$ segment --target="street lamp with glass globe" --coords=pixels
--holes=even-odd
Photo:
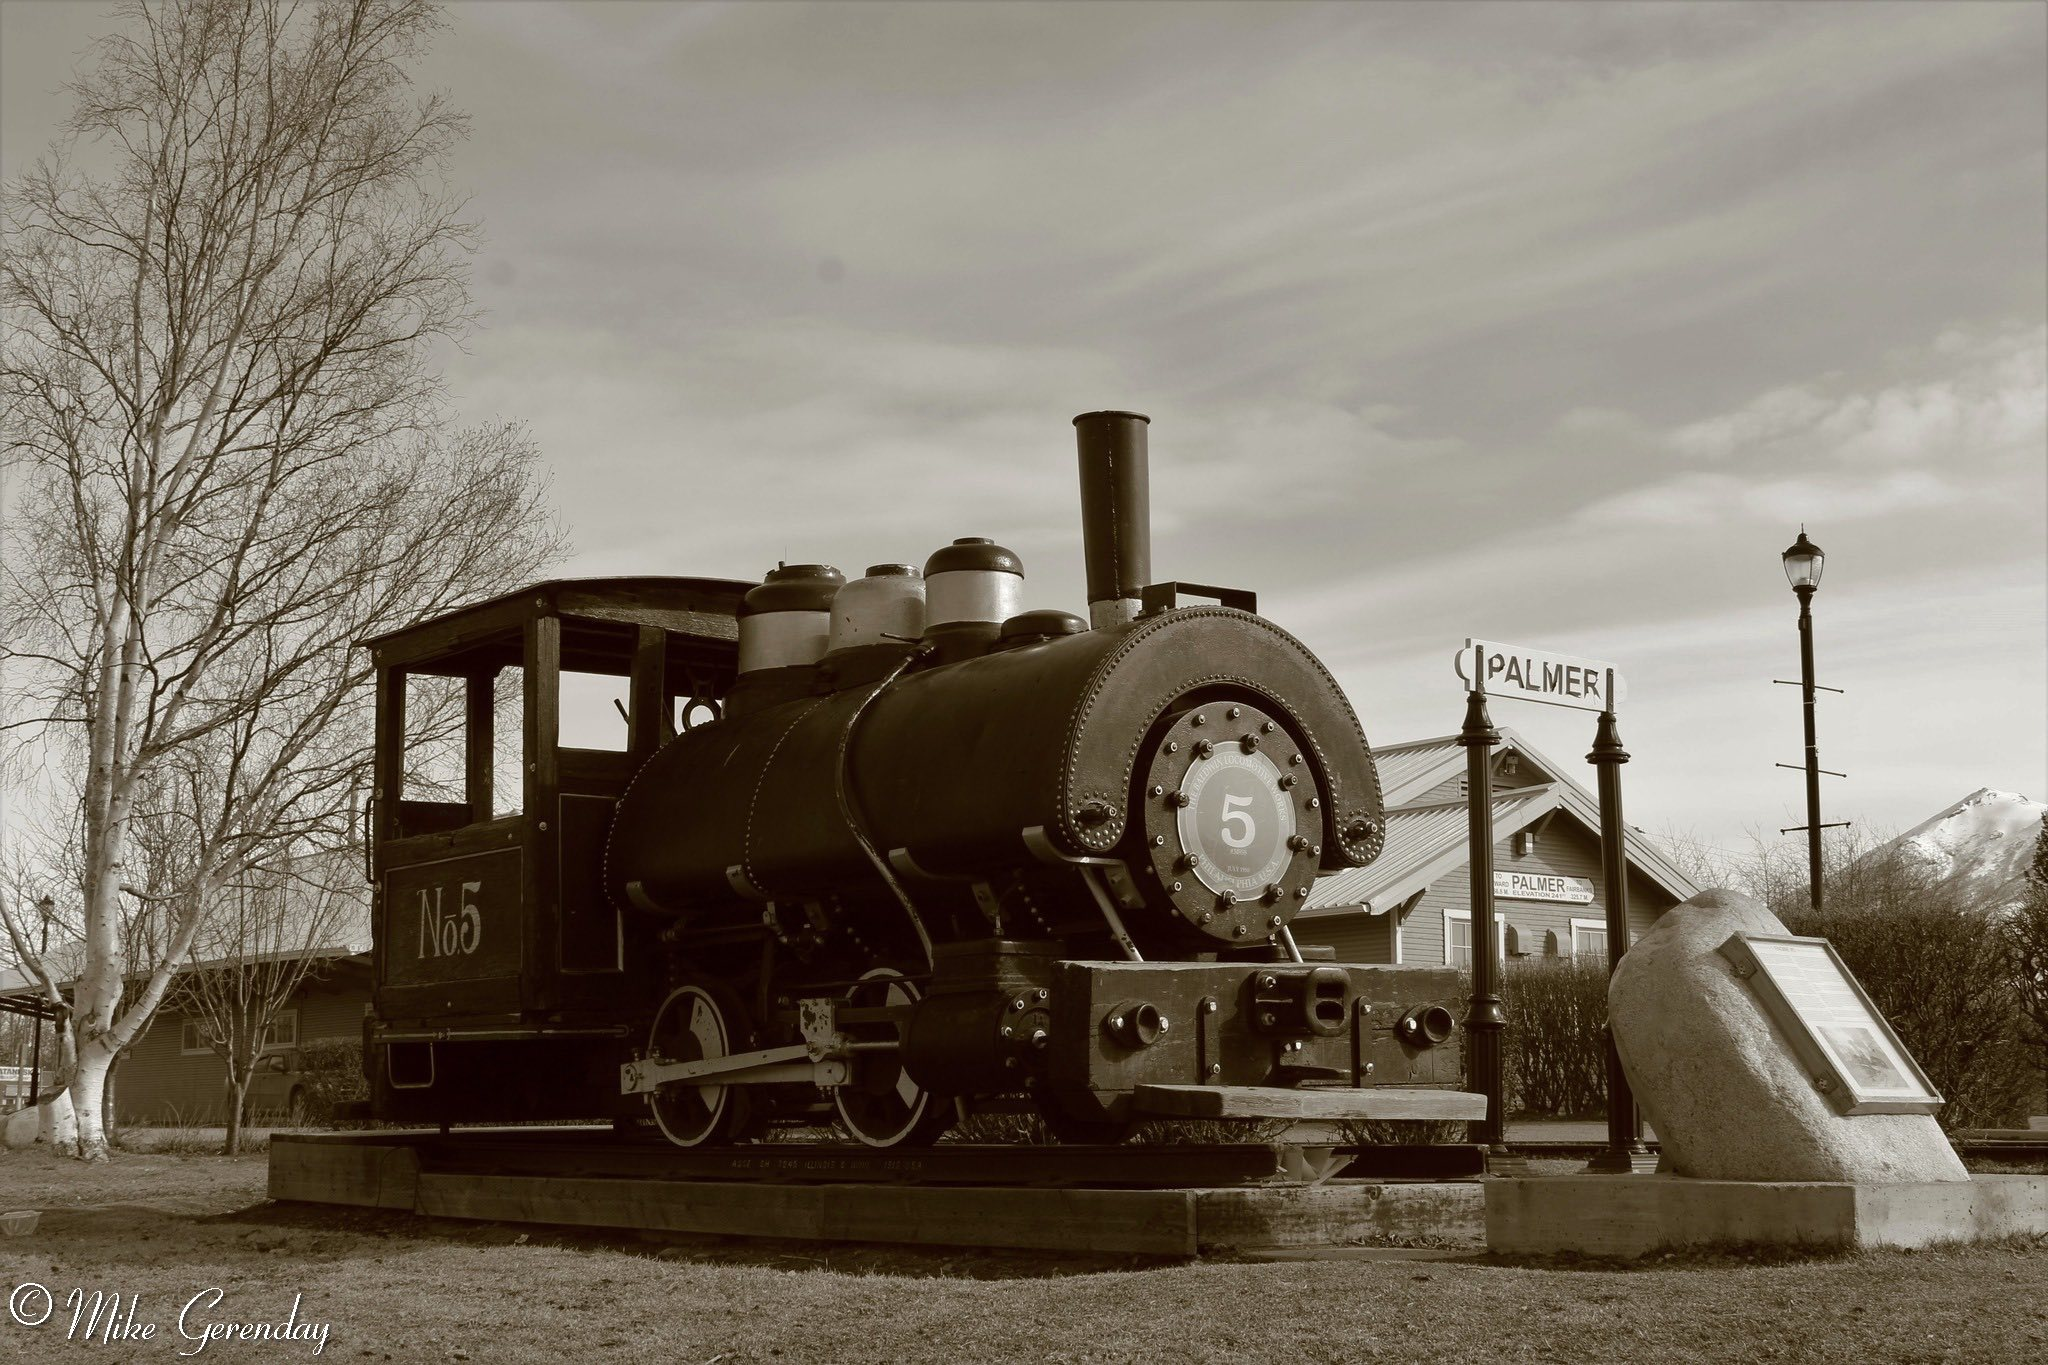
[[[1822,904],[1822,865],[1818,754],[1816,732],[1816,693],[1812,621],[1810,605],[1821,579],[1825,556],[1819,547],[1807,538],[1803,525],[1795,542],[1783,552],[1782,561],[1789,582],[1799,601],[1799,630],[1801,654],[1807,800],[1807,824],[1811,907],[1818,912]]]

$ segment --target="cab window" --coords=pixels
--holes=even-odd
[[[629,746],[630,683],[627,677],[563,669],[559,675],[559,741],[563,747],[605,752],[625,752]]]

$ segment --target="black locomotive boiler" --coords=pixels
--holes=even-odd
[[[853,583],[825,565],[782,565],[762,583],[640,578],[542,584],[373,641],[379,701],[374,847],[376,991],[365,1039],[373,1112],[392,1119],[453,1121],[649,1115],[682,1146],[743,1140],[777,1123],[836,1125],[871,1147],[926,1142],[974,1107],[1031,1105],[1067,1139],[1112,1138],[1140,1116],[1371,1118],[1399,1086],[1403,1117],[1473,1118],[1478,1097],[1459,1093],[1450,969],[1333,963],[1297,947],[1288,929],[1318,875],[1371,862],[1385,838],[1379,781],[1358,717],[1312,652],[1258,612],[1251,593],[1150,580],[1146,418],[1104,411],[1077,417],[1090,618],[1024,607],[1023,564],[1001,545],[965,538],[916,567],[879,564]],[[564,697],[612,679],[620,725],[608,744],[564,730]],[[423,782],[421,750],[459,729],[460,774]]]

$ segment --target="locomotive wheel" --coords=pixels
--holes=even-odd
[[[835,1115],[851,1136],[863,1144],[879,1148],[929,1145],[956,1120],[958,1106],[952,1098],[935,1096],[916,1084],[904,1070],[897,1050],[852,1053],[847,1081],[831,1090]],[[916,984],[896,969],[884,967],[868,972],[844,995],[847,1004],[861,1009],[914,1004],[922,994]],[[908,1031],[903,1024],[875,1023],[852,1025],[846,1031],[857,1041],[902,1043]]]
[[[649,1034],[648,1057],[657,1062],[691,1062],[726,1056],[739,1050],[740,1018],[737,1008],[706,986],[693,984],[673,990],[658,1011]],[[691,1085],[674,1081],[660,1086],[648,1097],[655,1121],[669,1141],[683,1147],[695,1147],[743,1136],[751,1126],[753,1103],[745,1087],[729,1085]]]

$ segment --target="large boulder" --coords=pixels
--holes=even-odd
[[[1609,1015],[1618,1051],[1638,1105],[1663,1146],[1662,1170],[1701,1179],[1881,1183],[1969,1180],[1968,1174],[1933,1117],[1919,1114],[1841,1115],[1820,1092],[1782,1033],[1718,949],[1736,931],[1782,935],[1789,931],[1768,909],[1747,895],[1710,889],[1675,907],[1626,952],[1609,985]]]
[[[75,1139],[76,1127],[71,1101],[67,1091],[61,1091],[7,1117],[1,1139],[7,1149],[20,1149],[40,1143],[67,1143]]]
[[[27,1106],[7,1116],[4,1126],[4,1146],[10,1150],[22,1149],[32,1145],[37,1141],[40,1124],[40,1106]]]

